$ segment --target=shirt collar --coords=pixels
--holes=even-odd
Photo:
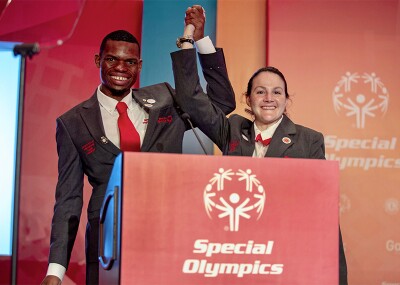
[[[279,120],[272,125],[268,126],[266,130],[262,131],[258,129],[255,123],[253,124],[254,126],[255,137],[257,137],[258,134],[261,134],[261,136],[264,140],[272,137],[276,129],[279,125],[281,122],[283,118],[283,115]]]
[[[104,94],[100,89],[100,84],[97,89],[97,98],[101,106],[111,114],[116,111],[116,106],[119,101],[116,100]],[[125,102],[130,110],[133,108],[132,88],[129,94],[124,97],[121,101],[121,102]]]

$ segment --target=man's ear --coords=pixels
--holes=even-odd
[[[97,53],[94,58],[96,66],[98,67],[96,68],[100,68],[100,57]]]
[[[140,59],[138,66],[138,71],[140,72],[142,68],[142,59]]]

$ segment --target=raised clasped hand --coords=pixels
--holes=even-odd
[[[205,11],[202,6],[198,5],[194,5],[191,7],[187,8],[185,18],[185,25],[191,24],[193,25],[195,29],[193,34],[193,38],[196,42],[204,37],[204,29],[206,16],[205,15]]]

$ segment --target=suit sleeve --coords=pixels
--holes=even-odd
[[[69,263],[72,250],[74,244],[78,229],[83,202],[83,173],[81,161],[77,150],[73,143],[67,128],[61,118],[57,118],[57,125],[56,135],[58,158],[58,182],[56,188],[54,212],[52,222],[50,248],[49,263],[57,263],[67,268]]]
[[[198,128],[204,133],[223,151],[227,143],[229,134],[229,122],[221,108],[212,102],[210,97],[205,94],[201,86],[197,70],[197,59],[195,49],[186,49],[171,53],[175,85],[175,91],[174,98],[184,113],[188,113],[191,119]],[[219,72],[210,72],[205,78],[214,82],[213,87],[208,87],[214,91],[210,93],[215,93],[219,88],[218,77]],[[230,106],[229,102],[226,106]]]
[[[324,138],[322,134],[318,132],[317,131],[312,140],[312,144],[310,148],[310,156],[309,158],[321,159],[325,159],[325,151]]]
[[[206,88],[206,92],[211,101],[227,115],[234,111],[236,107],[235,95],[229,79],[224,56],[222,49],[218,48],[215,53],[207,54],[199,54],[199,59],[203,74],[207,84]]]

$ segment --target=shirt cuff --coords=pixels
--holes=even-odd
[[[49,264],[46,276],[51,275],[57,276],[61,281],[62,281],[66,271],[66,268],[59,264],[55,263],[49,263]]]
[[[207,36],[195,42],[196,47],[199,53],[202,54],[206,54],[215,53],[216,51],[216,50],[209,36]]]

